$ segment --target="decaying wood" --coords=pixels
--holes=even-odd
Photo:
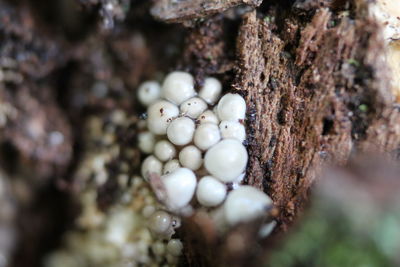
[[[387,88],[376,86],[368,81],[375,70],[367,68],[368,63],[364,59],[372,50],[374,55],[381,53],[382,46],[368,46],[379,41],[372,37],[364,40],[356,32],[370,28],[372,35],[376,29],[371,21],[359,21],[358,25],[352,26],[349,18],[343,18],[337,27],[328,27],[331,17],[330,11],[322,9],[317,12],[309,25],[302,30],[298,48],[293,51],[285,51],[285,47],[290,40],[283,40],[268,29],[268,23],[256,18],[255,12],[245,15],[238,40],[238,53],[239,61],[238,82],[234,85],[235,89],[244,94],[249,104],[249,124],[250,131],[249,150],[251,154],[248,182],[264,190],[270,194],[281,211],[280,217],[283,226],[291,221],[306,198],[308,190],[315,179],[317,169],[326,160],[340,162],[344,162],[358,141],[365,133],[366,129],[355,129],[352,124],[370,124],[362,120],[376,120],[382,113]],[[374,108],[367,114],[361,114],[359,119],[350,105],[357,107],[364,103]],[[357,60],[361,66],[349,66],[350,59]],[[357,83],[357,75],[364,75],[361,85]],[[358,74],[357,70],[366,72]]]
[[[245,4],[252,6],[259,6],[263,0],[191,0],[158,0],[151,10],[152,15],[158,19],[162,20],[169,23],[174,22],[186,22],[189,20],[204,18],[213,14],[220,13],[230,8],[238,5]]]
[[[0,105],[6,104],[10,105],[4,124],[0,128],[0,144],[8,143],[17,150],[24,165],[28,165],[35,170],[34,175],[30,175],[34,184],[39,183],[53,174],[55,170],[65,169],[69,163],[72,154],[71,141],[71,128],[67,121],[67,117],[58,104],[55,91],[50,90],[53,81],[47,77],[58,64],[62,64],[65,59],[60,53],[61,43],[43,36],[37,31],[35,21],[27,8],[21,8],[19,12],[4,3],[0,3],[1,16],[2,22],[0,26],[0,38],[4,39],[0,45],[0,71],[3,76],[0,80]]]
[[[183,58],[180,63],[180,68],[185,69],[194,74],[197,86],[201,86],[206,76],[213,75],[227,78],[225,74],[233,71],[234,67],[235,50],[233,45],[229,45],[226,41],[227,30],[224,25],[224,17],[217,15],[194,28],[190,29],[190,33],[185,37],[185,47],[183,53]]]
[[[237,63],[236,80],[232,85],[233,90],[243,95],[248,105],[247,123],[248,127],[248,147],[250,158],[246,182],[267,192],[272,198],[280,213],[276,218],[282,231],[287,229],[305,206],[310,189],[325,164],[345,164],[353,153],[362,152],[389,152],[399,147],[400,141],[400,112],[394,105],[388,83],[387,70],[380,58],[383,52],[383,44],[378,33],[378,25],[366,16],[364,7],[359,7],[357,20],[333,12],[325,7],[317,9],[309,23],[303,28],[300,19],[293,14],[281,19],[286,25],[280,32],[274,31],[274,25],[258,16],[255,11],[244,14],[237,41]],[[212,255],[204,266],[215,266],[222,263],[214,260],[224,255],[224,263],[230,266],[243,266],[249,254],[239,256],[238,252],[229,250],[230,239],[237,235],[237,230],[234,230],[221,240],[205,241],[207,232],[200,232],[202,242],[225,244],[218,249],[211,251]],[[191,242],[190,253],[201,251],[196,255],[189,254],[191,258],[199,258],[203,251],[204,243]],[[257,246],[250,241],[256,239],[255,235],[251,238],[246,238],[250,227],[242,233],[242,242],[252,248]],[[204,219],[198,220],[195,215],[187,225],[203,225],[205,229],[210,223]],[[247,262],[246,266],[250,266],[252,262]]]

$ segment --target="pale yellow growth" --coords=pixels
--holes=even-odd
[[[400,0],[378,0],[375,5],[372,6],[371,9],[373,16],[380,22],[381,22],[384,28],[383,33],[385,40],[389,41],[392,40],[396,40],[400,38]]]
[[[375,5],[372,6],[371,9],[372,14],[382,26],[382,31],[387,47],[385,55],[386,61],[391,70],[391,76],[392,78],[391,83],[392,91],[396,100],[396,102],[400,102],[400,0],[377,0]]]
[[[400,16],[400,1],[396,0],[380,0],[376,2],[378,2],[383,10],[391,15],[396,17]]]
[[[387,51],[387,62],[391,69],[392,73],[392,82],[391,80],[392,90],[396,100],[396,102],[400,103],[400,40],[398,41],[394,41],[389,44]]]

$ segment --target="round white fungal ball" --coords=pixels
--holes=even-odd
[[[177,106],[169,102],[164,100],[160,100],[148,107],[147,116],[148,114],[147,123],[148,129],[153,133],[159,135],[167,134],[166,133],[167,128],[173,118],[179,115],[179,110]]]
[[[201,114],[197,117],[197,121],[198,120],[200,124],[207,123],[219,124],[219,120],[217,116],[214,112],[210,110],[207,110]]]
[[[148,180],[151,173],[154,173],[158,175],[161,175],[162,168],[162,164],[155,156],[151,155],[150,155],[142,162],[141,171],[141,173],[144,179],[147,180]]]
[[[238,141],[242,142],[246,139],[246,134],[244,125],[236,121],[222,121],[219,126],[220,131],[223,139],[230,138],[237,139]]]
[[[177,210],[182,208],[188,205],[194,194],[197,182],[195,174],[190,169],[186,168],[179,168],[171,173],[162,177],[162,181],[163,181],[166,192],[167,198],[167,206],[173,210]]]
[[[171,215],[164,211],[157,211],[153,213],[149,219],[149,225],[148,223],[149,228],[153,233],[158,234],[163,234],[167,233],[170,228],[172,221]]]
[[[147,132],[142,132],[138,134],[138,146],[141,151],[148,154],[152,153],[154,148],[155,140],[154,134],[151,133],[151,132],[145,131]]]
[[[197,97],[194,97],[187,100],[180,105],[180,110],[181,114],[185,115],[194,119],[196,118],[203,112],[207,109],[207,104],[201,99]]]
[[[242,222],[247,222],[257,218],[264,215],[268,208],[272,205],[272,201],[269,196],[257,189],[253,187],[245,185],[246,186],[241,186],[237,189],[232,191],[228,196],[223,206],[225,218],[228,223],[232,225]]]
[[[175,104],[179,105],[183,102],[192,97],[195,96],[196,93],[194,89],[194,80],[191,74],[185,72],[179,71],[175,71],[168,74],[163,83],[162,88],[162,95],[168,100]]]
[[[164,175],[172,172],[181,167],[179,161],[176,159],[172,159],[174,160],[171,160],[166,163],[165,163],[164,167],[163,172]]]
[[[231,94],[231,93],[224,95],[220,100],[217,107],[217,109],[219,118],[221,121],[225,120],[229,121],[230,120],[235,121],[242,120],[245,118],[246,108],[246,104],[244,99],[238,94]]]
[[[197,187],[196,194],[197,199],[200,204],[206,207],[213,207],[218,205],[222,203],[225,198],[227,191],[226,186],[211,176],[206,176],[200,179]]]
[[[162,161],[166,161],[170,160],[175,157],[176,153],[176,151],[175,146],[168,141],[164,140],[159,140],[155,145],[154,149],[154,153],[157,158]]]
[[[192,170],[197,170],[201,167],[202,163],[202,158],[201,151],[196,147],[192,145],[184,147],[180,152],[179,155],[179,160],[182,166],[188,168]]]
[[[159,241],[154,242],[151,246],[151,248],[153,252],[156,256],[163,256],[165,254],[166,246],[163,242]]]
[[[178,264],[178,257],[176,257],[168,253],[167,253],[165,257],[167,261],[167,264],[169,264],[165,266],[177,266]]]
[[[206,153],[204,162],[206,168],[210,173],[213,176],[223,182],[230,182],[235,180],[244,170],[246,166],[248,158],[247,152],[244,146],[238,141],[234,139],[224,139],[209,149]]]
[[[220,81],[215,78],[211,77],[209,77],[205,79],[203,87],[200,89],[199,96],[204,99],[207,103],[212,104],[214,104],[219,98],[222,90],[222,86],[220,82]]]
[[[167,245],[167,252],[176,257],[180,256],[182,252],[183,246],[182,242],[178,239],[170,239]]]
[[[160,98],[161,94],[161,87],[159,83],[155,81],[146,81],[139,86],[138,91],[138,98],[141,104],[145,106],[148,106],[153,103]]]
[[[146,218],[149,218],[156,210],[155,206],[153,205],[148,205],[144,207],[142,211],[142,215]]]
[[[191,142],[193,138],[193,136],[195,129],[195,123],[189,118],[185,117],[181,117],[176,119],[171,122],[167,129],[167,134],[168,138],[173,144],[178,145],[185,145]]]
[[[199,127],[195,130],[194,137],[194,144],[199,148],[203,150],[205,150],[216,144],[221,138],[220,132],[218,126],[215,124],[210,123],[206,123],[198,126]]]

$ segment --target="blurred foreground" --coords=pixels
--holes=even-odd
[[[347,168],[330,170],[320,183],[315,189],[314,199],[309,210],[278,250],[276,248],[270,256],[267,266],[400,266],[400,197],[399,193],[400,187],[400,174],[398,166],[390,165],[385,161],[370,158],[354,161]]]

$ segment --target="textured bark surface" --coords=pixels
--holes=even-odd
[[[0,100],[2,104],[10,103],[10,107],[5,116],[6,127],[0,134],[3,143],[9,143],[16,148],[27,164],[34,168],[39,179],[44,179],[53,173],[56,167],[67,166],[71,158],[71,128],[67,121],[66,115],[57,104],[55,91],[50,90],[53,81],[47,77],[54,70],[56,65],[64,61],[64,57],[59,55],[61,48],[61,44],[44,36],[38,37],[35,23],[33,18],[27,9],[22,7],[18,12],[7,5],[0,3],[1,16],[0,35],[5,40],[0,43],[0,69],[2,73],[0,96]],[[62,142],[56,140],[62,138]]]
[[[165,0],[160,0],[155,3],[151,10],[152,15],[158,19],[162,20],[169,23],[174,22],[189,22],[194,19],[202,19],[213,14],[220,13],[232,7],[240,5],[245,4],[255,7],[261,4],[262,0],[199,0],[187,1]]]
[[[303,29],[299,30],[296,21],[288,22],[287,28],[291,31],[298,31],[290,36],[300,35],[299,40],[287,39],[272,32],[267,22],[256,18],[255,12],[247,14],[244,18],[238,39],[238,56],[239,64],[237,80],[233,87],[245,96],[249,105],[249,123],[250,133],[249,148],[251,155],[248,182],[264,190],[270,194],[281,211],[280,218],[283,227],[292,220],[306,198],[308,190],[318,174],[318,168],[325,162],[345,163],[351,152],[358,149],[363,144],[376,143],[376,138],[370,136],[379,125],[391,128],[391,131],[381,131],[379,135],[386,141],[391,134],[396,136],[387,149],[392,149],[398,145],[398,127],[394,121],[391,127],[385,120],[390,104],[390,93],[384,79],[378,79],[384,67],[378,60],[383,48],[377,36],[377,25],[365,18],[353,23],[350,18],[346,17],[336,22],[338,26],[331,26],[335,19],[330,11],[326,8],[317,10],[310,23]],[[398,113],[394,110],[390,116],[393,121],[399,118]],[[369,107],[364,112],[359,109],[363,104]],[[288,49],[292,43],[294,48]],[[357,62],[356,66],[350,63]]]
[[[391,152],[400,146],[400,113],[393,101],[388,82],[387,70],[381,59],[384,47],[378,33],[378,24],[365,16],[366,6],[361,2],[352,11],[352,16],[318,6],[311,14],[309,21],[304,21],[304,14],[295,10],[282,16],[278,12],[272,15],[277,21],[271,22],[269,17],[261,18],[255,10],[243,15],[236,43],[236,56],[235,79],[230,88],[244,96],[248,105],[247,123],[248,127],[248,146],[250,161],[247,173],[247,183],[262,189],[271,196],[278,210],[277,220],[280,230],[286,230],[306,206],[309,190],[326,164],[345,164],[353,154],[369,152]],[[196,242],[188,242],[194,246],[188,252],[199,252],[191,256],[194,263],[200,256],[207,263],[192,266],[212,266],[216,265],[247,266],[260,264],[253,258],[257,253],[256,234],[253,227],[242,226],[228,234],[223,240],[207,240],[204,236],[214,237],[210,221],[199,215],[189,222],[187,235],[200,232],[191,228],[194,224],[200,229],[209,229],[200,233],[200,245]],[[217,249],[203,251],[203,247],[213,247],[218,243]],[[231,248],[233,243],[242,244],[243,248]],[[211,257],[202,257],[211,253]]]

